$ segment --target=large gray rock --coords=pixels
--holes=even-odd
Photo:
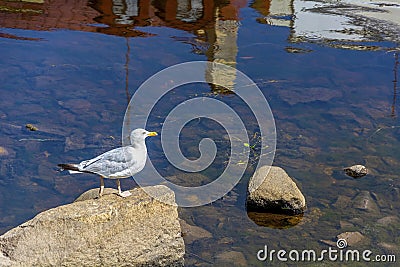
[[[295,183],[282,168],[274,166],[263,166],[258,169],[250,180],[248,189],[247,202],[247,206],[248,210],[252,210],[270,212],[289,214],[299,214],[304,212],[306,208],[305,198]]]
[[[0,266],[183,266],[185,249],[178,217],[177,206],[165,204],[155,200],[145,193],[143,189],[131,189],[132,195],[126,198],[122,198],[114,194],[108,194],[99,199],[88,199],[61,206],[42,212],[32,219],[9,231],[0,237]],[[151,190],[166,199],[174,200],[174,193],[165,186],[155,186]]]

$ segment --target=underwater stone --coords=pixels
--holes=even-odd
[[[198,226],[188,224],[185,220],[179,219],[185,243],[186,244],[191,244],[195,241],[199,239],[208,238],[213,238],[212,234],[208,231]]]
[[[383,226],[387,226],[391,224],[395,224],[399,223],[400,220],[399,219],[397,216],[393,216],[394,215],[390,216],[386,216],[382,218],[377,220],[377,224]]]
[[[347,244],[347,246],[352,246],[361,241],[365,238],[361,233],[356,231],[357,232],[345,232],[338,235],[337,237],[338,241],[339,239],[343,239],[346,240]]]
[[[366,211],[372,213],[379,213],[379,208],[375,201],[372,197],[369,191],[361,191],[353,200],[353,208],[355,208],[359,210]]]
[[[8,150],[4,147],[0,146],[0,156],[5,156],[9,155],[9,154]]]
[[[348,228],[353,228],[354,226],[355,225],[350,222],[341,220],[340,219],[339,224],[341,229]]]
[[[316,101],[327,102],[334,98],[338,98],[342,97],[342,93],[338,90],[332,90],[328,88],[318,87],[314,87],[312,88],[290,88],[290,90],[279,90],[278,93],[281,98],[291,106],[301,103],[308,103]]]
[[[247,205],[248,210],[253,211],[257,211],[288,214],[294,215],[303,213],[306,209],[306,200],[294,181],[292,179],[282,168],[274,166],[268,167],[270,166],[263,166],[258,169],[250,180],[248,188]]]
[[[377,244],[379,245],[378,246],[384,249],[388,253],[394,254],[398,254],[400,252],[400,248],[398,244],[382,242],[381,242]]]
[[[239,251],[226,251],[219,254],[215,256],[216,262],[216,266],[248,266],[248,264],[245,257],[243,253]]]

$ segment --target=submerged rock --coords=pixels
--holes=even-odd
[[[65,146],[64,151],[67,152],[73,150],[77,150],[85,148],[85,142],[83,136],[75,134],[70,135],[72,136],[67,136],[65,139]]]
[[[351,202],[351,198],[347,196],[341,195],[339,195],[336,201],[333,205],[335,208],[340,209],[344,209],[348,207]]]
[[[295,183],[281,167],[271,166],[269,171],[269,166],[263,166],[257,170],[250,180],[248,188],[247,205],[248,210],[289,214],[302,214],[306,209],[306,202],[303,195]]]
[[[345,232],[338,235],[337,238],[339,240],[341,239],[346,240],[346,246],[353,246],[358,243],[362,241],[365,237],[359,232],[355,231],[357,232]]]
[[[9,231],[0,237],[0,266],[183,266],[185,248],[178,219],[177,206],[168,205],[155,200],[147,194],[140,188],[131,190],[132,195],[126,198],[122,198],[114,194],[106,195],[99,199],[89,199],[61,206],[42,212],[32,219]],[[155,186],[151,189],[157,190],[161,195],[174,201],[174,193],[165,186]]]
[[[400,248],[398,244],[388,243],[384,242],[380,242],[379,244],[378,242],[378,246],[384,249],[388,253],[394,254],[398,254],[400,252]]]
[[[188,224],[186,221],[181,219],[180,224],[182,229],[182,233],[186,244],[191,244],[195,241],[199,239],[208,238],[213,238],[212,234],[208,231],[200,227]]]
[[[362,165],[355,165],[348,167],[344,168],[345,173],[349,176],[355,178],[360,178],[368,174],[368,171],[366,167]]]
[[[379,208],[375,201],[372,197],[370,192],[368,191],[361,191],[358,195],[357,194],[353,200],[353,208],[371,213],[379,213]]]
[[[334,247],[338,244],[337,243],[331,240],[328,240],[322,239],[318,241],[321,242],[321,243],[329,246]]]
[[[238,251],[226,251],[216,255],[215,260],[216,261],[215,265],[218,266],[248,266],[248,264],[245,257],[243,253]]]
[[[9,154],[8,150],[4,147],[0,146],[0,156],[5,156],[9,155]]]
[[[393,216],[386,216],[382,218],[377,220],[377,224],[383,226],[393,225],[399,223],[399,217],[395,216],[391,215]]]
[[[358,243],[365,240],[365,236],[361,234],[362,233],[355,231],[357,232],[344,232],[336,236],[336,241],[330,240],[320,240],[318,241],[322,243],[333,247],[337,247],[341,249],[342,249],[349,246],[353,246]]]
[[[301,103],[308,103],[316,101],[327,102],[334,98],[342,97],[342,93],[337,90],[332,90],[328,88],[318,87],[312,88],[290,88],[290,90],[279,90],[278,92],[280,97],[286,102],[291,105],[295,105]]]
[[[340,219],[339,224],[341,229],[352,228],[354,228],[354,224],[350,222],[341,220]]]

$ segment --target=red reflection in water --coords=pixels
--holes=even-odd
[[[153,1],[147,0],[100,0],[96,1],[78,0],[38,0],[8,1],[0,0],[2,8],[0,15],[1,27],[34,30],[43,30],[64,29],[103,33],[127,37],[142,36],[148,36],[149,34],[133,29],[137,26],[164,26],[192,32],[201,32],[208,28],[213,28],[217,20],[239,20],[239,9],[246,6],[246,0],[219,1],[207,0],[157,0]]]

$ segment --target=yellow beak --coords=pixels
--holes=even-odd
[[[148,132],[147,136],[157,136],[158,135],[157,132]]]

